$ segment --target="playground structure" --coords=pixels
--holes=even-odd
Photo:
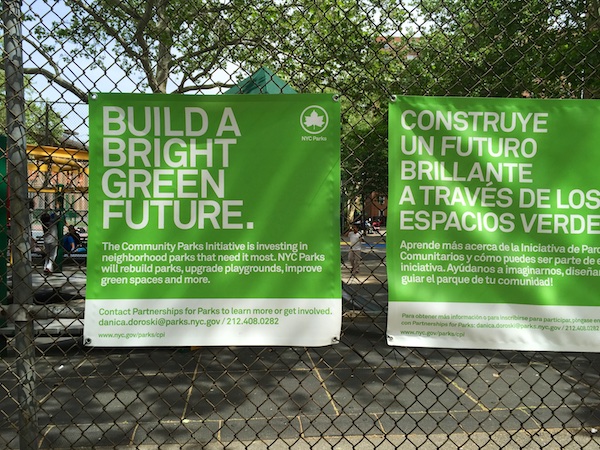
[[[74,192],[87,193],[89,172],[88,167],[89,155],[87,150],[27,144],[29,192],[42,193]]]
[[[89,170],[88,166],[89,156],[87,149],[82,149],[37,145],[27,145],[28,165],[28,187],[30,203],[32,230],[33,236],[37,243],[32,256],[38,256],[43,245],[42,228],[38,218],[43,211],[50,209],[56,210],[60,213],[59,232],[60,239],[67,224],[87,231],[87,217],[89,202],[88,196],[89,180]],[[63,252],[59,250],[58,262],[60,266],[64,258]],[[86,254],[78,254],[80,260]]]

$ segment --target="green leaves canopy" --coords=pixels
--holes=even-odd
[[[600,97],[599,5],[597,0],[518,1],[480,0],[455,1],[423,0],[417,4],[424,17],[423,34],[418,43],[418,58],[412,63],[411,72],[415,76],[408,83],[410,93],[441,95],[513,97],[524,96],[563,98],[596,98]]]

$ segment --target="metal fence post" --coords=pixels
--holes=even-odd
[[[25,97],[22,43],[22,25],[21,0],[4,0],[3,7],[5,66],[6,86],[7,148],[10,197],[10,215],[12,246],[12,280],[13,301],[17,313],[12,316],[15,320],[15,347],[17,354],[16,368],[19,384],[18,393],[20,428],[20,450],[36,448],[37,426],[35,400],[35,348],[33,344],[33,323],[25,308],[28,304],[33,304],[33,291],[31,269],[31,229],[28,204],[28,189],[25,121]]]

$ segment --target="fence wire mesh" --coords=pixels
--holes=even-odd
[[[392,94],[597,99],[600,95],[600,3],[596,0],[493,1],[489,0],[358,0],[234,1],[212,0],[3,0],[3,62],[0,120],[6,140],[3,152],[7,162],[2,207],[8,212],[0,224],[0,236],[9,236],[2,245],[7,271],[1,284],[6,313],[0,320],[0,445],[4,448],[308,448],[579,449],[598,449],[600,361],[596,354],[436,349],[388,347],[385,337],[387,286],[385,253],[387,202],[387,104]],[[367,248],[359,274],[352,278],[341,237],[344,317],[341,343],[325,348],[246,347],[101,349],[82,346],[81,336],[86,286],[86,248],[88,216],[88,92],[144,92],[198,95],[222,93],[261,68],[269,68],[298,92],[328,92],[340,94],[342,109],[341,233],[355,221],[367,229]],[[72,224],[79,236],[78,250],[57,252],[52,276],[44,273],[46,259],[52,252],[43,240],[43,212],[58,206],[64,211],[61,234]]]

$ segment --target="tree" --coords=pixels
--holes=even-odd
[[[383,75],[402,58],[382,51],[386,44],[385,36],[391,35],[406,18],[407,13],[394,0],[312,0],[290,1],[239,0],[231,3],[220,0],[96,0],[64,0],[69,9],[68,15],[48,28],[40,21],[36,29],[34,47],[43,54],[47,65],[27,68],[27,73],[41,75],[76,95],[82,102],[87,102],[87,89],[65,79],[66,68],[71,65],[86,66],[81,61],[86,59],[110,76],[113,63],[127,73],[129,78],[136,77],[139,90],[160,93],[200,92],[233,84],[236,80],[231,73],[239,66],[246,75],[263,66],[268,66],[302,92],[328,92],[342,97],[342,154],[345,196],[351,199],[360,198],[375,182],[378,190],[387,190],[386,134],[372,128],[381,123],[386,112],[380,105],[387,104],[389,80]],[[60,49],[74,48],[67,53]]]
[[[473,0],[460,1],[423,0],[417,4],[424,18],[423,34],[418,43],[419,55],[410,69],[415,76],[409,92],[439,95],[456,95],[518,97],[522,95],[541,97],[597,98],[600,94],[598,79],[600,60],[597,44],[599,36],[598,0],[554,0],[550,2],[528,1]]]
[[[61,142],[64,129],[60,115],[46,102],[30,99],[34,96],[34,91],[26,79],[26,90],[28,98],[25,103],[25,123],[27,143],[31,144],[46,145],[57,145]],[[5,88],[5,74],[3,70],[0,70],[0,123],[2,127],[0,134],[7,135],[6,111]]]
[[[372,120],[368,121],[362,120],[347,126],[348,133],[345,137],[342,153],[342,190],[341,194],[343,218],[342,228],[344,229],[353,222],[357,215],[363,216],[366,200],[373,192],[386,193],[388,189],[387,132],[387,120],[380,119],[377,123],[376,117],[382,117],[386,114],[385,110],[373,115]]]
[[[116,64],[131,77],[138,77],[140,90],[180,93],[205,90],[232,84],[234,80],[214,81],[216,73],[221,72],[227,78],[234,67],[243,67],[251,71],[266,64],[302,86],[336,87],[351,79],[354,85],[366,76],[372,80],[377,74],[367,69],[377,61],[372,50],[377,48],[376,37],[390,30],[390,25],[399,15],[394,1],[350,1],[331,0],[289,1],[239,0],[231,3],[218,0],[97,0],[64,0],[69,9],[68,14],[48,28],[41,21],[35,28],[36,42],[30,42],[45,58],[46,65],[27,68],[29,74],[42,75],[52,82],[59,84],[85,101],[87,90],[64,78],[69,63],[85,67],[81,59],[92,61],[92,67],[99,67],[110,73],[111,65]],[[375,16],[386,17],[385,21],[373,21]]]

